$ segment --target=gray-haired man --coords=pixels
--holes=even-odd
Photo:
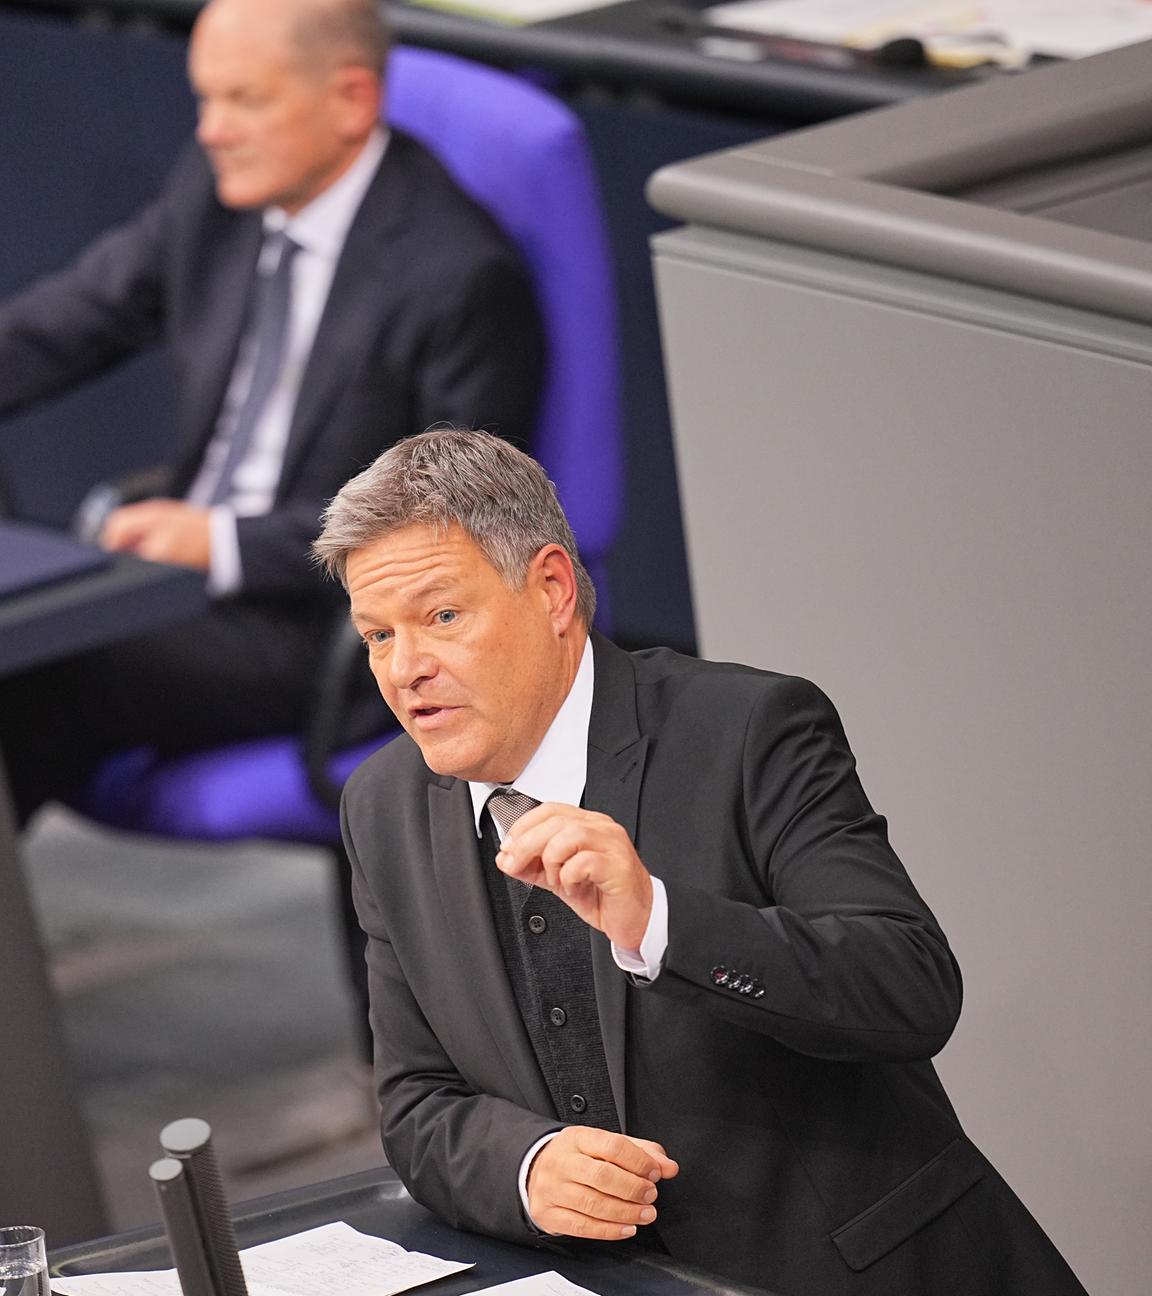
[[[415,1197],[453,1223],[525,1242],[548,1234],[652,1244],[682,1261],[784,1293],[1082,1293],[1082,1288],[1027,1212],[962,1131],[928,1059],[945,1044],[960,1008],[960,977],[944,937],[887,842],[884,822],[867,804],[834,708],[809,682],[657,650],[628,655],[589,630],[592,593],[552,488],[532,459],[482,433],[437,430],[398,444],[342,490],[331,505],[316,552],[344,580],[378,686],[408,732],[354,774],[345,796],[345,834],[368,954],[385,1151]]]

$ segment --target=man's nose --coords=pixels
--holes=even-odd
[[[397,634],[388,657],[387,667],[390,681],[394,687],[401,689],[411,688],[435,674],[436,666],[434,657],[427,651],[418,637]]]
[[[227,142],[230,132],[227,111],[222,106],[203,101],[199,107],[196,134],[198,142],[206,149],[211,149]]]

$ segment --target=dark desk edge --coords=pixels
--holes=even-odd
[[[475,1263],[478,1268],[441,1279],[434,1289],[446,1296],[464,1296],[475,1291],[476,1283],[500,1282],[522,1275],[521,1270],[539,1272],[553,1268],[615,1296],[773,1296],[768,1292],[716,1277],[649,1251],[618,1251],[568,1239],[569,1244],[529,1247],[452,1228],[415,1203],[392,1169],[382,1167],[240,1203],[233,1212],[238,1244],[243,1248],[325,1222],[351,1217],[369,1207],[392,1218],[375,1220],[390,1230],[377,1236],[390,1236],[407,1248]],[[164,1238],[158,1224],[54,1251],[49,1258],[50,1276],[60,1277],[86,1271],[96,1260],[99,1272],[136,1268]],[[619,1277],[642,1270],[645,1278]]]
[[[158,625],[194,616],[208,603],[203,572],[151,563],[129,555],[117,555],[107,568],[40,588],[0,601],[0,675],[13,674],[25,668],[72,655],[93,646],[117,639],[122,632],[109,636],[108,625],[119,627],[141,620],[147,625]]]
[[[392,1169],[372,1169],[316,1184],[287,1190],[238,1203],[232,1211],[240,1248],[254,1244],[248,1235],[273,1216],[306,1204],[314,1206],[327,1205],[336,1216],[344,1204],[358,1198],[368,1191],[375,1191],[384,1196],[402,1198],[408,1194]],[[80,1263],[98,1251],[107,1259],[119,1254],[129,1256],[141,1247],[159,1242],[164,1238],[161,1224],[152,1224],[53,1250],[50,1256],[50,1273],[60,1277],[68,1266]]]
[[[884,70],[842,70],[769,59],[748,63],[711,56],[672,41],[648,40],[612,32],[609,19],[600,27],[593,14],[541,24],[505,25],[447,12],[396,3],[390,11],[396,39],[505,66],[537,66],[572,79],[647,91],[709,107],[799,123],[810,122],[931,95],[969,80],[967,75],[939,69]],[[98,14],[125,21],[153,21],[184,29],[191,25],[203,0],[6,0],[6,8],[27,13]]]

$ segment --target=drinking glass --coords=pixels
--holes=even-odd
[[[42,1229],[32,1226],[0,1227],[0,1296],[50,1296],[44,1233]]]

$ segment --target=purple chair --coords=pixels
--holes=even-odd
[[[549,343],[549,362],[534,449],[556,484],[590,572],[599,576],[621,517],[624,472],[618,389],[615,298],[609,248],[595,173],[580,123],[564,105],[521,78],[452,56],[414,48],[398,48],[390,61],[387,117],[433,149],[465,189],[486,206],[521,249],[533,276]],[[108,759],[73,804],[86,815],[114,827],[157,835],[207,841],[265,838],[340,846],[335,794],[353,768],[396,734],[396,730],[347,751],[325,750],[332,720],[321,715],[308,736],[296,734],[235,744],[176,758],[160,759],[148,749],[135,749]]]

